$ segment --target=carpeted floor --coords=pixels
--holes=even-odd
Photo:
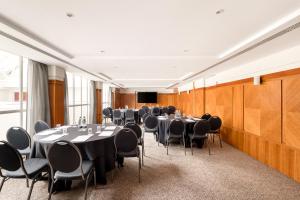
[[[206,148],[202,149],[195,148],[194,155],[191,155],[190,149],[187,149],[187,154],[185,157],[183,147],[176,145],[169,147],[169,156],[166,155],[166,149],[161,145],[158,147],[154,140],[152,134],[146,135],[145,144],[146,157],[144,158],[145,164],[141,173],[141,184],[138,183],[137,170],[137,159],[126,159],[124,168],[115,170],[113,183],[111,182],[110,173],[106,174],[109,178],[109,183],[105,186],[97,186],[95,189],[91,184],[88,191],[88,199],[101,199],[105,200],[114,199],[127,200],[132,199],[173,199],[171,200],[180,199],[228,199],[232,200],[253,199],[268,199],[272,200],[279,199],[289,200],[296,199],[300,199],[300,184],[255,160],[243,153],[225,144],[221,150],[218,146],[218,141],[214,146],[210,157]],[[0,199],[5,200],[16,199],[21,200],[26,198],[29,189],[25,187],[25,180],[9,180],[5,184],[0,194]],[[52,196],[52,200],[68,200],[83,199],[83,187],[82,183],[75,183],[71,191],[57,193]],[[35,186],[31,199],[40,200],[47,199],[48,195],[47,190],[47,182],[38,182]]]

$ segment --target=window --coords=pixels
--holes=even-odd
[[[103,108],[111,107],[112,102],[111,101],[111,89],[110,84],[103,83],[103,93],[102,97],[103,101],[102,105],[103,103]]]
[[[70,123],[77,124],[80,117],[86,117],[86,120],[89,121],[89,108],[90,104],[89,95],[90,91],[89,84],[89,80],[83,77],[67,72],[68,86],[69,106],[69,115]]]
[[[27,95],[27,71],[28,59],[18,56],[2,51],[0,51],[0,131],[0,140],[6,139],[6,132],[10,127],[15,126],[20,126],[26,129],[26,117]]]

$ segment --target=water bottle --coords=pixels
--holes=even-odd
[[[87,127],[86,121],[86,117],[84,116],[83,115],[82,123],[82,127],[85,128]]]
[[[79,128],[83,127],[81,126],[82,124],[82,120],[80,115],[78,123],[78,128]]]

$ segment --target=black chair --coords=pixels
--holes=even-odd
[[[211,116],[211,114],[207,113],[206,113],[202,115],[201,118],[202,119],[208,120]]]
[[[131,123],[133,122],[125,124],[124,128],[128,128],[134,131],[138,139],[138,145],[141,145],[142,147],[142,165],[144,165],[144,161],[143,158],[145,154],[144,147],[144,137],[143,132],[139,125],[135,123]]]
[[[156,140],[157,140],[159,146],[159,142],[158,127],[158,122],[159,122],[156,116],[150,115],[145,118],[144,126],[145,132],[151,132],[153,133]]]
[[[159,116],[160,114],[160,108],[159,107],[155,107],[153,108],[152,109],[152,113],[151,114],[155,116]]]
[[[148,106],[142,106],[142,110],[143,108],[146,113],[150,113],[150,110]]]
[[[35,132],[38,133],[44,130],[50,129],[49,125],[45,122],[41,120],[39,120],[35,123],[34,128]]]
[[[111,107],[107,107],[109,110],[110,111],[111,121],[113,121],[113,109]]]
[[[103,113],[105,125],[107,124],[107,119],[111,119],[112,115],[112,114],[109,108],[104,108],[106,109],[103,109],[102,113]]]
[[[168,115],[175,114],[176,110],[176,107],[172,106],[168,106],[168,112],[167,110]]]
[[[139,108],[138,114],[139,122],[138,123],[142,122],[141,121],[140,119],[142,119],[143,115],[147,112],[145,110],[141,108],[140,110]]]
[[[114,141],[116,152],[116,157],[119,158],[133,157],[137,157],[139,161],[138,164],[138,177],[140,183],[140,178],[141,160],[140,151],[138,147],[138,140],[137,136],[133,130],[129,128],[123,128],[118,131],[115,136]]]
[[[48,174],[46,173],[42,177],[42,172],[49,172],[48,163],[47,159],[33,158],[23,161],[21,154],[11,145],[7,142],[3,141],[0,141],[0,176],[3,178],[1,182],[0,188],[0,192],[3,186],[5,181],[9,179],[26,179],[27,183],[29,179],[32,181],[27,198],[29,200],[35,183],[43,178]],[[14,188],[17,189],[19,188]]]
[[[168,114],[168,107],[163,107],[161,110],[161,115]]]
[[[222,142],[221,138],[220,129],[222,124],[222,120],[217,116],[214,116],[210,117],[208,121],[210,124],[210,129],[208,133],[211,134],[212,134],[213,138],[213,143],[214,141],[214,135],[218,135],[219,137],[220,146],[222,149]]]
[[[87,188],[91,174],[93,173],[94,177],[94,183],[96,187],[96,176],[93,161],[89,161],[83,160],[80,152],[78,148],[72,143],[68,141],[61,140],[56,142],[50,146],[47,156],[49,162],[51,173],[51,185],[48,199],[50,200],[55,182],[59,180],[78,180],[82,179],[85,183],[85,188],[84,199],[87,199]]]
[[[134,111],[130,109],[128,109],[127,111],[126,109],[125,116],[125,124],[128,122],[135,122],[134,115]]]
[[[31,151],[31,140],[30,136],[26,130],[20,127],[10,127],[12,128],[8,129],[6,136],[8,143],[18,150],[20,154],[26,157],[26,160],[29,156]]]
[[[210,151],[210,145],[208,140],[209,140],[207,133],[208,133],[210,129],[210,125],[208,121],[203,119],[201,120],[200,120],[195,124],[193,129],[194,133],[193,134],[189,134],[191,148],[191,152],[193,156],[193,140],[200,139],[201,139],[205,140],[208,147],[209,152],[209,156],[211,154]]]
[[[142,116],[142,120],[144,124],[146,119],[146,118],[151,115],[150,113],[146,113]]]
[[[120,110],[116,109],[114,110],[113,111],[113,123],[118,125],[122,124],[122,114]]]
[[[185,141],[184,132],[184,125],[183,121],[179,119],[176,119],[172,121],[169,127],[168,134],[166,140],[167,154],[168,156],[168,148],[170,140],[174,139],[179,140],[181,140],[182,139],[184,147],[185,155],[186,155]]]

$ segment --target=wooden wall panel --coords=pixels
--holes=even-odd
[[[216,115],[216,87],[209,87],[211,88],[206,88],[204,92],[205,98],[204,96],[205,102],[205,113],[209,113],[213,115]]]
[[[198,117],[204,114],[204,88],[198,88],[200,89],[195,89],[194,92],[194,98],[193,109],[194,107],[193,114],[194,116],[198,116]]]
[[[283,96],[283,143],[290,146],[295,148],[300,149],[300,91],[299,93],[300,87],[300,75],[295,75],[297,76],[294,76],[283,79],[282,86]]]
[[[54,80],[49,80],[48,84],[49,94],[50,111],[51,117],[51,126],[55,128],[56,124],[64,124],[64,81]]]

